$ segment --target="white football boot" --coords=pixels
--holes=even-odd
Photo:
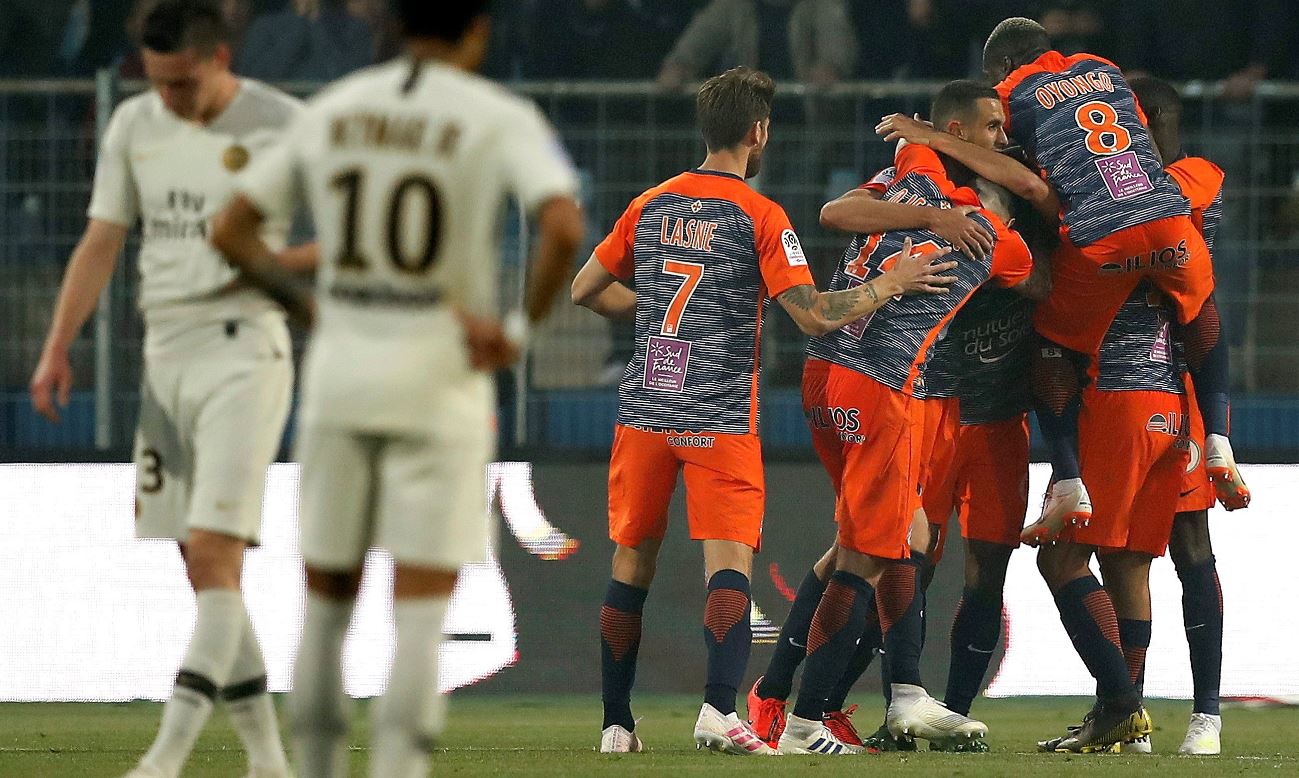
[[[737,755],[773,755],[777,753],[759,737],[748,722],[740,719],[736,713],[722,714],[708,703],[704,703],[700,711],[694,730],[694,738],[697,749],[707,748],[716,752]]]
[[[950,710],[929,695],[922,686],[893,683],[892,688],[892,699],[887,711],[886,722],[890,733],[896,738],[917,737],[933,742],[952,744],[986,738],[987,726],[983,723]]]
[[[634,731],[630,731],[620,725],[615,724],[603,729],[599,749],[600,753],[639,753],[644,751],[644,745]]]
[[[803,754],[830,755],[855,755],[863,753],[863,749],[845,742],[836,737],[822,721],[814,721],[791,715],[787,718],[785,728],[780,737],[777,752],[782,755]]]
[[[1147,734],[1123,743],[1119,753],[1144,754],[1149,754],[1153,753],[1151,736]]]
[[[1218,500],[1226,510],[1230,511],[1248,507],[1251,495],[1248,488],[1245,484],[1234,459],[1234,454],[1228,438],[1217,434],[1208,434],[1206,438],[1205,464],[1206,470],[1214,486]]]
[[[1221,736],[1222,720],[1220,715],[1192,713],[1186,736],[1178,750],[1178,754],[1193,755],[1219,755],[1221,751]]]
[[[1080,477],[1057,481],[1049,486],[1046,493],[1040,518],[1023,529],[1020,538],[1023,543],[1033,546],[1054,542],[1066,526],[1088,526],[1092,515],[1092,507],[1089,495]]]

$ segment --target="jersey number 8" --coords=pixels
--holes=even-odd
[[[1118,123],[1119,118],[1113,106],[1101,101],[1093,101],[1080,106],[1075,113],[1076,124],[1087,133],[1086,140],[1087,148],[1096,155],[1110,155],[1125,151],[1131,144],[1131,134]]]
[[[414,173],[398,181],[388,201],[386,223],[388,261],[400,272],[412,275],[420,275],[428,272],[436,260],[438,241],[441,232],[442,204],[437,188],[429,178]],[[365,186],[365,172],[355,168],[343,172],[334,177],[331,183],[334,188],[343,192],[345,199],[342,248],[337,260],[338,267],[362,271],[367,270],[371,263],[358,247],[358,237]],[[407,246],[405,220],[411,198],[419,198],[425,209],[424,217],[427,227],[421,245]]]

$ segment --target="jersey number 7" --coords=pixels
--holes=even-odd
[[[691,297],[701,281],[704,271],[704,265],[699,263],[671,260],[664,260],[662,268],[664,273],[682,278],[681,285],[673,296],[662,324],[661,333],[666,336],[675,336],[679,331],[682,318]]]

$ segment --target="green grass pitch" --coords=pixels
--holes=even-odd
[[[1226,709],[1223,756],[1212,758],[1179,757],[1175,753],[1183,735],[1190,704],[1180,701],[1152,701],[1149,706],[1155,721],[1154,755],[1109,755],[1079,756],[1035,753],[1035,740],[1055,734],[1086,711],[1088,700],[1051,698],[977,701],[975,712],[990,725],[992,753],[960,755],[923,752],[854,757],[738,758],[695,752],[690,734],[699,702],[692,697],[647,697],[634,706],[649,753],[636,755],[600,755],[592,752],[599,735],[600,714],[598,698],[463,695],[453,700],[450,727],[435,758],[434,775],[474,776],[531,775],[785,775],[892,774],[960,776],[1017,776],[1061,774],[1157,776],[1299,775],[1299,709]],[[124,704],[0,704],[0,777],[121,776],[147,748],[157,724],[160,706],[149,703]],[[223,715],[219,711],[203,736],[183,775],[239,778],[245,771],[243,751]],[[353,775],[364,775],[366,733],[364,707],[359,705],[353,752]],[[856,718],[863,731],[875,729],[879,702],[868,698]]]

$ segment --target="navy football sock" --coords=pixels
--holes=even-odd
[[[1034,350],[1030,375],[1035,411],[1053,470],[1052,480],[1079,478],[1081,473],[1078,456],[1078,418],[1081,407],[1081,394],[1084,380],[1079,365],[1080,355],[1044,339],[1039,339],[1038,347]]]
[[[889,673],[888,682],[921,686],[919,660],[923,644],[924,626],[923,622],[924,592],[920,585],[920,579],[925,560],[924,554],[913,551],[911,557],[891,562],[880,577],[876,597]]]
[[[1055,599],[1063,625],[1080,657],[1097,682],[1098,695],[1102,703],[1116,703],[1125,707],[1136,705],[1138,698],[1135,688],[1129,678],[1128,666],[1122,650],[1117,618],[1110,598],[1096,578],[1090,574],[1068,582],[1055,593]]]
[[[735,713],[737,689],[746,669],[752,643],[750,616],[750,583],[747,576],[733,569],[718,570],[709,580],[704,620],[704,637],[707,648],[707,673],[705,701],[723,714]]]
[[[782,627],[766,671],[757,689],[758,695],[765,698],[787,699],[791,690],[795,672],[806,656],[808,631],[817,607],[825,591],[826,583],[818,579],[814,571],[809,571],[800,585],[787,617]]]
[[[648,591],[611,579],[600,614],[602,689],[602,699],[604,707],[604,728],[617,724],[631,731],[635,725],[630,708],[630,694],[634,682],[641,631],[642,610]]]
[[[1192,374],[1197,403],[1204,421],[1206,433],[1227,436],[1230,430],[1229,392],[1230,388],[1229,347],[1223,332],[1215,298],[1211,294],[1196,317],[1181,328],[1180,332],[1185,350],[1187,366]]]
[[[830,712],[843,710],[848,695],[856,683],[868,668],[881,645],[881,634],[876,605],[872,602],[868,607],[866,628],[844,672],[826,701],[825,709]],[[873,588],[870,596],[873,600]]]
[[[1197,564],[1176,568],[1184,590],[1182,600],[1185,630],[1189,649],[1194,691],[1194,712],[1220,715],[1219,691],[1222,665],[1223,618],[1221,589],[1216,568],[1216,559],[1212,556]]]
[[[1152,625],[1150,620],[1118,619],[1118,626],[1121,646],[1128,669],[1129,678],[1140,695],[1143,691],[1145,672],[1146,655],[1151,639]]]
[[[814,616],[809,631],[807,645],[807,658],[804,666],[801,686],[793,712],[798,717],[820,721],[825,711],[826,701],[842,676],[865,630],[867,611],[871,604],[869,584],[859,576],[843,571],[838,571],[833,574]]]
[[[944,701],[946,707],[963,715],[968,715],[973,700],[982,688],[986,673],[1002,630],[1002,599],[987,596],[983,591],[966,588],[957,609],[951,632],[951,654],[949,672]]]

